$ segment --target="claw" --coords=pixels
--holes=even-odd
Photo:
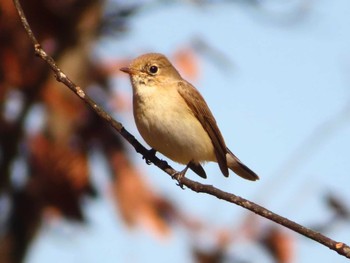
[[[183,189],[184,189],[183,184],[182,185],[181,180],[185,175],[187,171],[190,166],[191,162],[190,163],[186,165],[186,166],[183,170],[179,172],[175,172],[175,173],[171,175],[173,179],[175,179],[177,181],[177,185],[181,187]]]
[[[144,159],[147,165],[150,165],[152,162],[144,156],[141,158]]]
[[[148,154],[146,155],[151,156],[155,156],[156,152],[156,150],[152,148],[149,150],[148,149]],[[148,156],[143,156],[142,159],[144,159],[147,165],[150,165],[152,162],[146,157]]]
[[[175,173],[171,175],[172,179],[176,180],[177,181],[177,185],[181,188],[184,189],[183,184],[180,182],[183,177],[184,177],[184,174],[182,173],[183,171],[179,172],[175,172]]]

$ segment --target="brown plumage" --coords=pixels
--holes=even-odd
[[[154,149],[160,152],[169,158],[177,162],[185,164],[202,177],[206,177],[200,163],[211,161],[217,162],[223,175],[227,177],[229,175],[228,168],[243,178],[254,181],[260,178],[239,160],[227,147],[214,117],[204,99],[197,89],[181,77],[178,72],[164,55],[155,53],[150,53],[141,56],[132,61],[130,67],[120,69],[129,74],[133,88],[133,100],[134,116],[136,124],[140,133],[146,142]]]

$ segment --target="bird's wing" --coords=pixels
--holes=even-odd
[[[194,87],[189,83],[185,81],[179,81],[178,84],[178,91],[185,101],[191,110],[195,117],[199,120],[201,124],[208,134],[213,144],[217,161],[221,170],[223,174],[227,177],[229,173],[228,170],[226,156],[226,146],[224,140],[220,131],[218,127],[215,119],[208,106],[202,96],[195,87]]]
[[[203,168],[200,163],[195,163],[191,161],[192,162],[190,162],[188,167],[192,170],[198,175],[205,179],[207,178],[205,170]]]

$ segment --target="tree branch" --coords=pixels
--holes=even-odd
[[[115,120],[105,111],[99,106],[78,86],[69,79],[56,64],[52,57],[49,56],[41,47],[33,33],[28,23],[21,6],[18,0],[13,0],[20,17],[21,21],[33,44],[35,50],[35,54],[45,61],[50,67],[54,73],[57,80],[65,85],[70,89],[78,96],[94,111],[103,119],[110,124],[113,128],[119,132],[121,136],[129,142],[135,149],[139,153],[169,175],[173,175],[176,171],[164,161],[151,154],[146,148],[135,139],[135,137],[126,130],[121,123]],[[337,242],[319,233],[305,227],[270,211],[263,207],[243,198],[227,192],[225,192],[211,185],[201,184],[184,177],[179,180],[179,184],[183,185],[196,192],[201,193],[205,193],[226,201],[240,206],[268,219],[286,227],[327,247],[335,251],[339,254],[348,258],[350,258],[350,247],[342,242]]]

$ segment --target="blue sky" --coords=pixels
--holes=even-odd
[[[350,2],[346,0],[332,1],[309,1],[309,11],[299,22],[289,23],[267,18],[260,12],[244,4],[216,2],[202,7],[184,1],[173,4],[145,8],[131,19],[131,31],[123,38],[103,40],[95,53],[102,57],[134,57],[149,51],[160,52],[170,56],[178,46],[184,46],[197,36],[203,38],[209,45],[223,53],[232,66],[225,71],[206,57],[200,56],[201,74],[195,85],[202,93],[216,118],[227,144],[236,155],[261,176],[261,180],[254,183],[246,181],[232,174],[228,179],[222,176],[216,164],[207,164],[205,168],[209,178],[205,182],[254,201],[280,214],[305,225],[324,222],[329,213],[322,201],[325,193],[334,192],[349,200],[350,98]],[[86,200],[86,211],[89,223],[85,226],[73,226],[67,222],[44,225],[34,243],[27,260],[31,263],[43,262],[78,262],[191,262],[191,257],[187,249],[190,239],[181,228],[177,229],[168,241],[159,240],[142,229],[126,230],[119,218],[109,195],[105,193],[102,198],[95,200]],[[223,202],[211,197],[179,189],[171,179],[153,166],[147,166],[135,152],[134,160],[141,169],[146,171],[146,180],[154,184],[157,192],[167,193],[171,199],[185,210],[202,217],[214,224],[227,224],[232,221],[238,225],[241,217],[246,213],[242,208]],[[295,234],[296,244],[296,262],[348,262],[345,258],[314,242]],[[107,170],[97,152],[92,157],[93,178],[102,190],[108,188]],[[252,250],[249,244],[242,244],[241,250],[244,258],[252,262],[272,262],[264,253],[256,248]],[[336,226],[328,235],[338,241],[350,244],[350,224]],[[141,141],[130,113],[115,115]],[[118,77],[113,81],[125,92],[132,94],[129,80],[125,77]],[[267,12],[289,13],[280,6],[276,12],[276,1],[268,1]],[[287,1],[296,5],[303,1]],[[202,180],[190,173],[191,178]],[[182,168],[174,164],[174,168]]]

